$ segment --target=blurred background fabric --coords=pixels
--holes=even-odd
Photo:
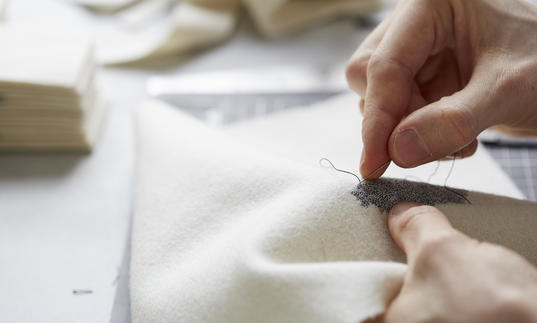
[[[232,36],[239,19],[245,15],[252,20],[258,32],[264,37],[280,37],[341,16],[353,16],[366,14],[388,5],[391,0],[339,0],[335,1],[325,0],[308,1],[294,0],[187,0],[183,1],[171,0],[116,0],[112,1],[98,0],[64,0],[78,3],[91,10],[109,14],[111,18],[118,21],[125,27],[132,28],[134,34],[140,34],[140,38],[133,35],[131,41],[123,41],[122,45],[103,49],[100,56],[101,62],[105,64],[119,64],[134,63],[170,55],[178,55],[217,44]],[[153,28],[162,24],[162,28],[150,37],[142,36],[140,30]]]
[[[112,13],[134,4],[139,1],[135,0],[65,0],[66,2],[70,2],[79,4],[85,6],[90,9],[95,11]]]
[[[7,1],[8,0],[0,0],[0,20],[1,22],[4,18],[5,9]]]

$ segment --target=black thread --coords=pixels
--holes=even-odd
[[[349,174],[353,176],[358,179],[359,183],[363,183],[362,182],[367,180],[381,169],[389,165],[391,161],[389,161],[383,164],[376,169],[368,175],[362,179],[357,175],[351,172],[344,170],[336,168],[332,162],[328,159],[326,158],[322,158],[319,160],[319,164],[323,167],[324,167],[323,162],[324,161],[328,162],[333,169],[339,172]]]

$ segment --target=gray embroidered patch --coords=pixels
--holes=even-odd
[[[471,203],[467,198],[468,191],[423,183],[397,179],[386,178],[382,178],[374,181],[363,181],[351,192],[364,207],[374,205],[379,208],[381,212],[388,212],[395,205],[402,202],[413,202],[426,205],[433,205],[452,203]]]

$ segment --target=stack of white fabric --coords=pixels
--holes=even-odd
[[[131,5],[140,1],[132,0],[67,0],[67,2],[74,2],[82,5],[92,10],[102,12],[115,12]]]
[[[0,125],[0,150],[90,150],[97,135],[104,108],[97,95],[94,84],[95,68],[91,38],[75,34],[37,31],[19,27],[3,26],[0,30],[0,41],[4,50],[0,51]]]

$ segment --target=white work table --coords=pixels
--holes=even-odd
[[[134,113],[139,102],[145,98],[145,81],[151,75],[172,75],[185,72],[246,67],[298,64],[327,64],[344,63],[367,32],[358,29],[353,21],[348,20],[327,25],[314,31],[271,42],[258,39],[246,23],[231,42],[188,59],[174,59],[155,68],[132,69],[126,68],[102,68],[98,75],[99,89],[108,103],[108,110],[97,145],[91,154],[63,153],[48,153],[0,154],[0,316],[3,322],[109,322],[112,310],[114,322],[129,322],[127,266],[120,276],[124,254],[128,265],[129,233],[135,183],[135,132]],[[75,20],[87,28],[97,19],[77,8],[53,0],[17,0],[11,2],[7,15],[8,21],[21,22],[30,21],[34,24],[56,24],[68,29]],[[87,290],[90,294],[73,295],[73,290]],[[90,17],[79,21],[82,14]]]

